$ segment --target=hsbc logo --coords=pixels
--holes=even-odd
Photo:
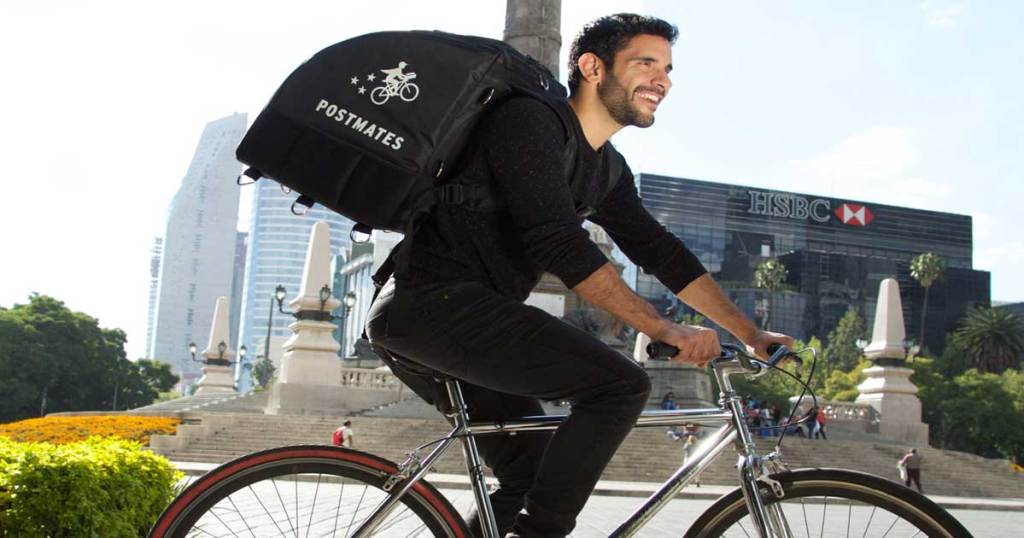
[[[874,219],[874,214],[870,209],[862,204],[846,202],[833,209],[831,200],[820,198],[809,198],[794,194],[748,190],[749,202],[746,213],[773,217],[827,223],[836,218],[845,225],[861,227],[867,227]]]
[[[842,223],[853,226],[865,227],[873,221],[874,217],[873,212],[867,207],[861,204],[849,203],[843,203],[834,212],[836,216]]]

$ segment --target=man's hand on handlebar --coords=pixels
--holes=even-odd
[[[768,351],[768,347],[772,344],[780,344],[785,346],[790,349],[794,349],[794,341],[792,337],[784,334],[765,331],[761,330],[756,332],[753,337],[748,339],[745,343],[748,352],[760,359],[767,360],[771,355]]]
[[[662,329],[658,334],[650,335],[654,341],[660,341],[678,348],[679,352],[671,361],[693,364],[701,368],[705,367],[709,361],[720,355],[720,346],[717,334],[713,329],[697,326],[681,325],[667,321]]]

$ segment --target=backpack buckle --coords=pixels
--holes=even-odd
[[[445,184],[440,186],[439,198],[442,203],[449,204],[462,204],[465,199],[463,186],[460,184]]]

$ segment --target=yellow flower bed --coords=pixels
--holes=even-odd
[[[0,424],[0,435],[19,442],[46,442],[54,444],[63,444],[85,440],[91,436],[113,437],[140,442],[144,446],[148,445],[150,436],[154,434],[174,434],[180,419],[168,417],[146,417],[126,415],[108,415],[106,416],[58,416],[29,419],[6,424]]]

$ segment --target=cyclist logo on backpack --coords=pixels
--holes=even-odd
[[[398,97],[406,102],[413,102],[419,95],[419,87],[414,83],[408,82],[416,77],[416,72],[406,73],[402,71],[409,65],[401,60],[395,68],[379,70],[386,75],[381,84],[370,91],[370,100],[377,105],[383,105],[392,97]],[[371,74],[366,77],[367,81],[373,81],[377,78]],[[362,94],[364,90],[361,86],[359,94]]]

